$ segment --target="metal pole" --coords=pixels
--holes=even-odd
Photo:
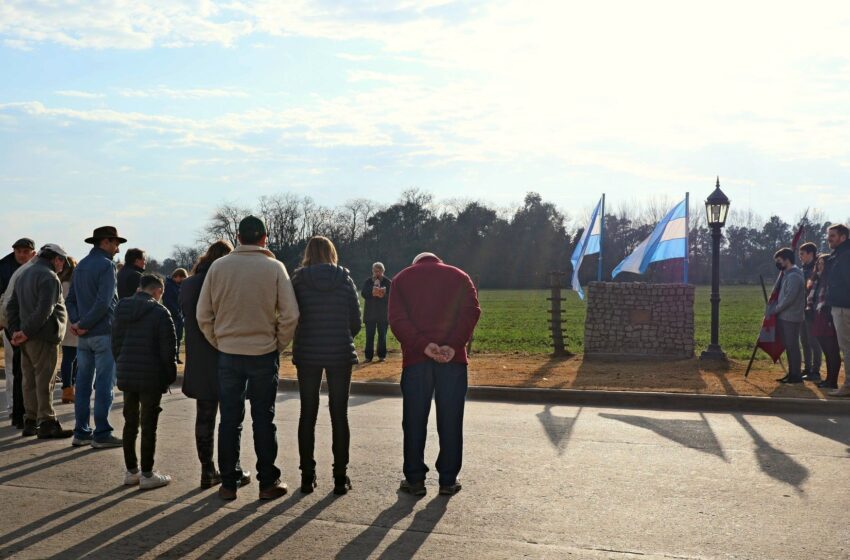
[[[601,206],[601,215],[599,216],[600,222],[600,238],[597,281],[602,281],[603,277],[603,252],[604,248],[605,216],[605,195],[603,192]]]
[[[685,220],[686,228],[685,244],[686,242],[685,255],[683,267],[683,283],[688,284],[689,274],[689,226],[689,192],[686,192],[686,215]]]
[[[719,309],[720,297],[719,293],[720,275],[720,249],[721,231],[719,225],[712,225],[712,289],[710,298],[711,306],[711,341],[708,347],[701,355],[701,359],[716,359],[725,360],[726,356],[719,344]]]

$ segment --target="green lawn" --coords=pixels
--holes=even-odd
[[[548,328],[549,290],[482,290],[479,295],[483,315],[475,333],[474,349],[483,352],[500,352],[547,353],[552,351]],[[748,359],[761,322],[763,307],[763,298],[760,287],[746,286],[721,287],[720,344],[731,358]],[[585,316],[585,306],[573,291],[566,291],[564,332],[567,349],[578,354],[583,351],[583,332]],[[696,298],[696,318],[697,355],[707,346],[710,336],[710,288],[699,285]],[[390,333],[388,344],[391,349],[398,348],[398,344]],[[362,348],[366,334],[362,331],[357,340],[358,348]]]

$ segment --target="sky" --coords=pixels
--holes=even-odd
[[[793,220],[808,206],[821,211],[828,221],[845,221],[850,215],[850,7],[847,2],[584,2],[537,0],[397,0],[121,1],[1,0],[0,13],[0,248],[25,235],[40,243],[57,242],[79,255],[94,226],[114,224],[128,241],[162,260],[175,244],[193,244],[216,205],[227,201],[251,206],[260,196],[283,192],[308,195],[327,207],[363,196],[389,205],[406,189],[417,187],[439,198],[477,199],[499,206],[518,205],[527,191],[537,191],[573,217],[585,215],[604,191],[611,208],[651,198],[680,199],[687,190],[698,203],[712,191],[717,174],[734,207]]]

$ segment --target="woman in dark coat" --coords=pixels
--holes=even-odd
[[[293,342],[293,362],[296,366],[301,404],[298,432],[300,467],[302,474],[301,492],[310,493],[317,486],[314,461],[315,429],[319,406],[319,395],[323,372],[326,372],[332,429],[334,494],[345,494],[352,487],[346,471],[349,458],[350,435],[347,415],[349,390],[353,365],[358,361],[353,339],[362,327],[357,289],[347,270],[337,264],[337,254],[331,240],[318,236],[310,239],[300,268],[293,273],[292,282],[298,303],[300,318]]]
[[[372,268],[373,275],[364,281],[361,291],[365,304],[363,321],[366,327],[366,344],[364,354],[366,362],[371,362],[373,358],[375,337],[376,331],[378,336],[377,345],[377,353],[379,361],[383,361],[386,357],[387,351],[387,345],[386,340],[388,328],[388,304],[391,286],[391,279],[385,276],[385,266],[380,262],[375,262]]]
[[[232,252],[233,248],[229,242],[221,240],[212,244],[198,261],[193,270],[193,275],[182,282],[179,298],[179,304],[184,318],[186,359],[182,390],[185,395],[196,400],[195,436],[198,455],[202,467],[201,488],[209,488],[222,482],[213,460],[215,423],[219,404],[218,379],[218,352],[207,340],[199,328],[196,317],[197,304],[207,272],[214,261]],[[247,472],[243,478],[242,484],[246,484],[250,479]]]

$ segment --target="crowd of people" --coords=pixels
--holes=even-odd
[[[769,304],[766,315],[775,315],[785,349],[788,372],[779,382],[791,384],[812,381],[822,388],[831,389],[830,396],[850,397],[850,378],[846,370],[847,359],[850,354],[850,239],[850,231],[846,225],[838,224],[829,227],[827,241],[831,252],[818,254],[818,246],[811,242],[801,245],[797,251],[801,267],[795,265],[795,252],[790,248],[783,248],[774,253],[775,264],[780,272],[773,290],[777,297]],[[845,382],[838,388],[838,379],[843,353],[845,362]],[[820,376],[824,360],[826,365],[826,377]]]
[[[14,243],[12,253],[0,261],[0,318],[5,356],[7,401],[12,422],[26,438],[71,438],[71,445],[124,449],[124,484],[149,489],[167,485],[172,477],[153,469],[162,396],[176,380],[180,343],[185,339],[184,395],[196,401],[195,435],[202,489],[217,486],[221,499],[234,500],[239,488],[251,482],[251,473],[240,466],[240,442],[246,399],[250,401],[260,499],[277,499],[289,490],[276,463],[278,448],[274,423],[280,355],[291,343],[301,402],[298,435],[302,493],[312,492],[318,484],[314,451],[321,381],[327,379],[332,430],[333,492],[342,496],[353,488],[348,472],[350,436],[347,408],[353,366],[359,362],[354,340],[364,323],[366,328],[365,361],[373,360],[377,333],[377,359],[387,358],[386,331],[391,328],[402,348],[403,444],[403,479],[399,489],[417,496],[426,494],[425,438],[432,399],[436,402],[440,451],[436,463],[441,494],[452,495],[461,489],[458,477],[462,465],[463,414],[467,384],[467,345],[480,315],[476,290],[469,276],[430,253],[421,253],[391,281],[379,261],[359,291],[329,239],[319,236],[309,239],[301,266],[291,275],[266,247],[267,229],[261,219],[249,215],[239,223],[237,248],[226,241],[213,242],[191,270],[175,269],[168,279],[146,271],[146,252],[137,248],[128,249],[120,271],[114,260],[125,240],[113,226],[98,227],[86,241],[93,249],[77,263],[59,244],[37,245],[27,237]],[[64,429],[58,420],[52,402],[61,347],[62,402],[74,402],[74,429]],[[123,393],[123,433],[117,437],[109,420],[116,385]],[[218,416],[217,462],[214,457]],[[361,314],[360,295],[366,300]]]

